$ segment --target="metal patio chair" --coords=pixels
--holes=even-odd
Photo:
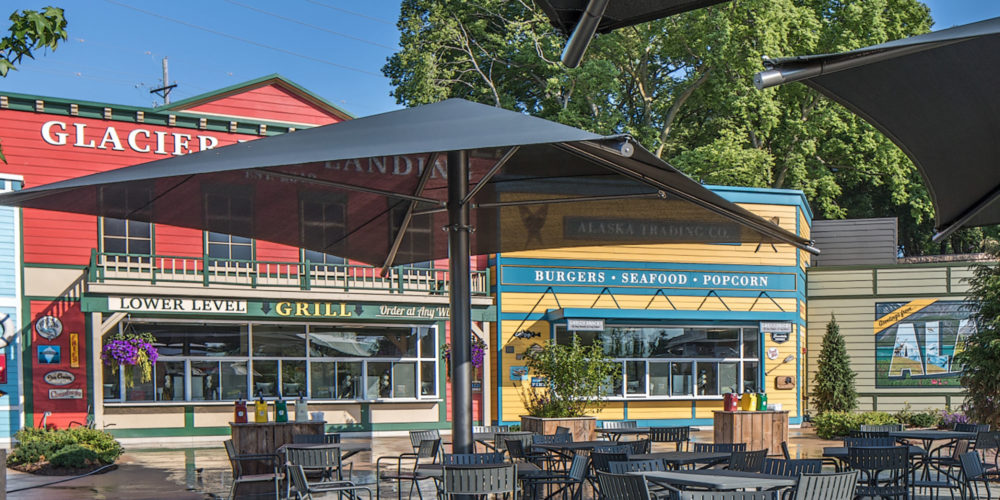
[[[279,471],[280,458],[274,454],[237,454],[233,441],[229,439],[223,442],[231,465],[233,480],[230,490],[229,499],[238,499],[236,495],[241,485],[269,482],[273,483],[275,500],[280,496],[280,483],[284,477]],[[251,474],[245,474],[242,461],[263,462],[268,463],[272,469],[271,473]]]
[[[608,445],[596,446],[593,448],[593,452],[606,453],[617,453],[628,454],[633,453],[631,446],[627,444],[621,444],[619,445]]]
[[[590,456],[593,468],[597,472],[610,472],[610,462],[623,462],[628,460],[628,454],[620,452],[616,453],[593,451]]]
[[[800,475],[792,497],[793,500],[853,500],[858,481],[859,471],[849,471],[830,474],[804,474]]]
[[[441,441],[437,439],[422,440],[415,453],[404,453],[397,456],[387,456],[379,457],[376,461],[376,484],[384,479],[397,482],[397,499],[402,499],[402,483],[406,481],[410,482],[410,487],[408,498],[412,496],[412,493],[415,487],[419,497],[422,500],[422,493],[419,486],[419,481],[433,479],[432,477],[419,472],[419,466],[426,463],[436,463]],[[396,461],[395,471],[382,473],[381,463],[385,461]],[[405,468],[403,463],[412,461],[412,468]],[[376,497],[380,498],[380,489],[376,487]]]
[[[685,426],[681,427],[654,427],[650,428],[650,441],[654,443],[674,443],[677,451],[686,451],[690,438],[690,427]]]
[[[512,462],[531,462],[542,467],[548,460],[548,454],[540,451],[533,451],[526,449],[523,441],[519,439],[509,439],[505,441],[506,451]]]
[[[904,499],[909,499],[910,479],[909,448],[904,446],[889,448],[848,448],[847,464],[849,468],[860,472],[860,485],[857,489],[856,494],[861,497],[874,497]]]
[[[583,500],[583,486],[587,479],[588,475],[590,459],[587,455],[576,454],[573,459],[567,472],[550,472],[533,475],[525,479],[526,487],[530,489],[530,493],[534,493],[534,499],[539,497],[540,489],[544,488],[549,490],[542,500],[547,500],[561,494],[563,497],[568,496],[573,500]]]
[[[289,499],[293,494],[295,499],[312,499],[312,493],[347,492],[351,494],[351,498],[355,498],[359,492],[366,492],[369,500],[373,497],[371,491],[367,486],[354,485],[353,483],[346,482],[338,484],[328,483],[312,484],[308,482],[302,466],[296,465],[289,465],[287,468],[292,488],[289,495]]]
[[[603,421],[601,429],[621,429],[638,428],[637,421],[631,420],[624,420],[620,421]]]
[[[551,435],[531,435],[530,438],[530,445],[541,444],[561,444],[574,442],[572,433],[558,433]],[[546,458],[538,458],[541,462],[548,463],[550,467],[557,465],[563,468],[573,455],[561,453],[559,450],[549,450],[544,452]],[[526,448],[529,444],[525,443]]]
[[[734,451],[730,457],[728,469],[731,470],[745,472],[761,472],[768,450],[747,451]]]
[[[493,465],[444,465],[441,483],[441,495],[445,500],[454,496],[466,495],[487,498],[491,495],[495,497],[508,495],[515,496],[517,489],[516,464],[495,464]]]
[[[567,434],[571,434],[571,429],[568,427],[561,426],[557,426],[555,432],[556,435]]]
[[[421,442],[427,440],[437,440],[440,442],[441,438],[439,430],[435,429],[428,430],[423,430],[409,431],[409,436],[414,453],[416,452],[420,446]]]
[[[642,475],[626,474],[616,474],[605,472],[598,472],[597,478],[601,498],[609,500],[647,500],[656,498],[671,499],[677,498],[678,490],[669,487],[660,494],[656,494],[650,490],[646,480]]]
[[[298,448],[291,446],[285,447],[285,455],[286,465],[301,466],[307,478],[317,478],[319,482],[325,484],[340,485],[351,482],[353,469],[348,469],[345,480],[344,466],[341,461],[341,450],[338,444],[324,444],[320,446],[305,448]],[[291,484],[286,482],[286,495]]]
[[[341,433],[337,432],[332,433],[326,433],[322,436],[324,436],[324,442],[327,444],[337,444],[341,443]]]
[[[627,441],[626,444],[630,449],[629,454],[643,454],[650,453],[651,449],[651,441],[648,439],[636,439],[638,440]]]
[[[731,453],[735,451],[746,451],[746,443],[697,443],[693,443],[693,452],[716,453]]]
[[[849,437],[856,438],[890,438],[890,431],[873,431],[851,430],[849,433]]]
[[[977,453],[973,452],[968,452],[960,456],[960,479],[962,483],[961,495],[963,499],[970,498],[976,499],[980,498],[979,487],[980,483],[984,484],[986,493],[987,500],[991,498],[990,486],[989,484],[990,480]]]
[[[444,465],[479,465],[500,464],[504,463],[504,452],[494,452],[490,453],[476,453],[454,454],[444,454],[441,463]]]
[[[858,430],[864,432],[877,432],[884,433],[899,432],[904,430],[904,424],[882,424],[878,425],[872,424],[861,424]]]
[[[776,475],[792,477],[797,477],[802,474],[817,474],[821,473],[823,464],[821,460],[804,459],[777,459],[765,458],[762,465],[760,472],[764,474]]]
[[[684,491],[679,494],[679,500],[771,500],[775,498],[775,493],[770,491],[732,492],[711,492],[689,491]]]
[[[991,430],[991,426],[988,424],[962,423],[956,423],[953,430],[957,432],[969,432],[971,433],[988,432]]]
[[[875,447],[890,448],[898,446],[894,438],[890,437],[845,437],[843,440],[844,446],[848,448],[860,447],[871,448]]]
[[[659,471],[663,471],[667,470],[663,461],[654,459],[647,459],[643,460],[613,461],[609,463],[609,472],[616,474],[624,474],[628,472]]]

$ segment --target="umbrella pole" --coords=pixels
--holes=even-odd
[[[447,156],[448,194],[447,208],[449,220],[448,231],[449,239],[450,299],[450,326],[452,382],[452,453],[471,453],[475,451],[472,431],[471,348],[470,247],[470,205],[462,202],[469,191],[469,157],[467,151],[450,151]],[[433,168],[433,164],[426,167]]]

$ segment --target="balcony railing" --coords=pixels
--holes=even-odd
[[[381,268],[370,266],[338,264],[319,264],[307,262],[288,262],[157,255],[143,255],[100,252],[92,250],[88,281],[92,283],[117,283],[126,282],[198,284],[204,286],[219,285],[242,286],[257,288],[292,288],[302,290],[321,290],[351,292],[379,292],[436,295],[448,295],[450,281],[448,269],[401,266],[392,267],[385,276],[381,276]],[[489,270],[471,271],[471,294],[478,296],[489,296]]]

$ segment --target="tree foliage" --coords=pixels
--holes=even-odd
[[[850,358],[847,353],[845,341],[839,330],[839,326],[833,316],[827,326],[818,359],[815,383],[811,398],[817,413],[822,414],[828,412],[848,412],[854,410],[857,406],[857,394],[855,386],[855,380],[856,374],[850,366]]]
[[[575,335],[570,345],[564,345],[551,341],[539,349],[529,349],[523,356],[532,376],[544,379],[544,387],[527,387],[522,393],[525,406],[531,416],[544,417],[583,417],[588,410],[595,410],[603,407],[606,386],[616,382],[620,375],[620,366],[606,355],[599,341],[584,347]]]
[[[955,363],[964,367],[960,381],[965,390],[965,411],[971,421],[979,423],[989,423],[995,427],[1000,425],[1000,361],[1000,268],[995,260],[1000,259],[1000,246],[993,244],[987,250],[993,260],[972,265],[973,276],[969,280],[970,287],[969,296],[973,301],[971,306],[976,324],[976,332],[968,337],[955,357]]]
[[[805,192],[817,218],[896,216],[900,221],[900,241],[911,254],[975,250],[982,241],[982,232],[961,233],[942,245],[931,245],[933,207],[918,171],[909,159],[877,130],[851,112],[799,83],[758,92],[752,85],[752,75],[763,68],[760,57],[838,52],[928,32],[932,24],[928,7],[916,0],[869,0],[861,3],[836,0],[747,0],[728,2],[596,36],[578,69],[567,69],[557,62],[566,39],[555,31],[541,11],[530,0],[403,0],[399,22],[401,48],[382,69],[395,86],[393,93],[399,103],[410,106],[458,97],[522,112],[604,134],[629,133],[648,149],[700,181],[716,184],[799,189]]]
[[[16,66],[25,57],[34,58],[33,52],[39,49],[46,48],[55,50],[60,42],[67,40],[66,22],[63,9],[49,6],[40,11],[26,10],[13,12],[9,18],[11,23],[5,36],[0,39],[0,77],[6,77],[10,70],[16,70]],[[7,162],[0,149],[0,161]]]

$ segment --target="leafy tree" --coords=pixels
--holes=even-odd
[[[857,393],[855,387],[855,381],[856,373],[852,370],[844,339],[840,332],[835,319],[832,315],[827,327],[818,359],[815,384],[812,394],[812,400],[818,413],[833,412],[844,412],[854,410],[857,406]]]
[[[67,40],[66,23],[63,9],[49,6],[40,11],[28,10],[16,11],[9,16],[11,23],[8,29],[8,34],[0,39],[0,77],[6,77],[10,70],[16,70],[16,65],[25,57],[34,58],[33,51],[44,48],[55,50],[60,42]],[[0,149],[0,161],[7,162]]]
[[[541,377],[546,381],[543,388],[533,387],[527,388],[522,394],[529,415],[539,417],[583,417],[587,411],[601,408],[605,401],[605,389],[609,383],[614,383],[620,376],[620,365],[614,362],[606,355],[599,341],[584,347],[575,335],[570,345],[562,345],[551,341],[540,349],[530,349],[523,355],[532,376]]]
[[[900,217],[901,241],[910,255],[977,248],[983,240],[979,232],[958,235],[942,245],[931,244],[933,207],[918,171],[905,155],[876,129],[846,109],[799,83],[761,91],[752,88],[752,74],[763,69],[761,57],[837,52],[927,32],[933,23],[928,8],[917,0],[871,0],[859,3],[836,0],[748,0],[729,2],[622,29],[596,37],[579,67],[568,70],[557,62],[565,40],[529,0],[403,0],[399,22],[401,49],[389,59],[382,71],[391,79],[398,103],[410,106],[459,97],[523,112],[603,134],[628,133],[649,149],[695,178],[709,183],[804,190],[818,218],[893,216]]]
[[[970,288],[969,296],[973,301],[971,308],[976,322],[976,332],[968,337],[955,357],[955,363],[964,367],[960,382],[965,389],[965,413],[974,422],[991,424],[995,427],[1000,425],[1000,342],[1000,269],[997,265],[997,259],[1000,259],[1000,246],[994,243],[987,248],[992,261],[976,263],[972,267],[973,277],[969,279]]]

